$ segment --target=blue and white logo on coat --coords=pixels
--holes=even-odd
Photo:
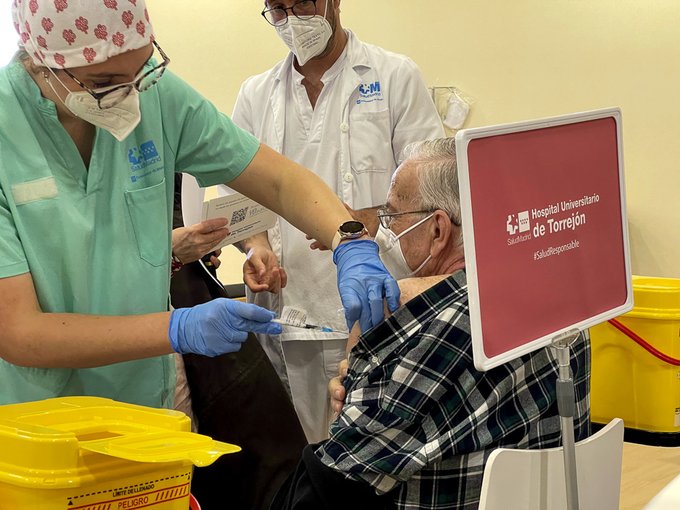
[[[380,81],[376,81],[372,83],[363,83],[358,86],[358,90],[360,98],[356,102],[356,104],[367,103],[377,101],[383,101],[383,96],[381,90],[381,86]]]
[[[149,140],[140,145],[139,147],[133,147],[128,150],[128,159],[130,166],[130,171],[133,173],[137,171],[142,170],[153,164],[161,162],[161,157],[153,141]],[[164,167],[160,166],[141,175],[131,175],[130,178],[132,182],[136,182],[150,174],[163,169]]]

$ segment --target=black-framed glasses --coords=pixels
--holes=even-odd
[[[282,26],[286,24],[288,20],[288,12],[290,11],[297,19],[306,20],[313,18],[316,14],[316,4],[317,0],[299,0],[291,7],[276,7],[264,10],[260,13],[270,25],[277,26]]]
[[[387,211],[387,209],[383,208],[379,208],[377,211],[377,215],[381,225],[388,230],[390,228],[393,221],[392,217],[414,214],[420,214],[433,213],[433,210],[423,210],[400,212],[392,213]]]
[[[102,88],[97,90],[93,90],[83,83],[77,78],[67,69],[61,69],[82,88],[87,91],[90,95],[96,99],[100,109],[109,109],[119,104],[128,97],[132,90],[143,92],[155,85],[161,78],[170,62],[169,58],[154,40],[153,44],[164,61],[147,71],[143,70],[134,81]]]

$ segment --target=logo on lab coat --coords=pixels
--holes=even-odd
[[[160,162],[161,158],[157,150],[153,141],[151,140],[143,143],[138,147],[133,147],[128,150],[128,160],[130,164],[130,168],[132,172],[136,172],[145,168],[152,164]],[[136,180],[134,177],[133,182]]]
[[[366,103],[383,100],[380,81],[376,81],[372,83],[363,83],[358,86],[358,90],[360,98],[355,102],[358,104]]]

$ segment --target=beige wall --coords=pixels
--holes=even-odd
[[[420,65],[428,85],[455,85],[476,100],[466,127],[508,122],[617,105],[623,109],[625,165],[634,274],[680,277],[680,171],[680,3],[676,0],[381,0],[369,1],[345,0],[341,3],[343,24],[364,40],[410,56]],[[268,68],[285,54],[285,49],[272,28],[258,15],[262,4],[257,0],[147,0],[159,41],[173,60],[172,68],[229,114],[243,78]],[[226,257],[222,276],[228,281],[239,280],[241,257]]]

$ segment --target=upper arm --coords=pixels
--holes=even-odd
[[[404,353],[398,360],[379,403],[381,408],[393,415],[398,416],[406,422],[418,426],[422,425],[422,418],[431,413],[437,406],[442,404],[442,398],[446,395],[447,414],[454,415],[463,403],[463,395],[457,391],[449,391],[458,384],[460,371],[469,365],[466,336],[444,320],[436,320],[425,330],[412,337],[403,348]],[[461,342],[455,341],[459,336]],[[443,332],[448,329],[448,333]]]
[[[437,275],[429,277],[415,277],[402,279],[397,281],[400,291],[399,307],[403,305],[440,281],[448,277],[448,275]],[[347,348],[347,355],[351,350],[358,342],[361,332],[358,321],[349,333]],[[385,318],[390,317],[392,313],[389,309],[385,300],[384,303],[384,310]]]
[[[0,295],[5,296],[11,296],[11,299],[0,299],[0,324],[9,324],[14,316],[32,312],[41,312],[31,273],[24,273],[13,277],[0,278]]]
[[[395,112],[393,136],[393,145],[396,162],[401,163],[403,150],[408,144],[419,141],[444,137],[445,135],[442,122],[419,70],[415,63],[406,57],[400,64],[395,74],[393,83],[400,88],[392,94],[392,101],[397,102],[392,107]]]
[[[425,331],[414,335],[398,349],[402,351],[392,360],[377,367],[348,390],[346,402],[339,419],[331,425],[331,440],[324,446],[328,465],[357,478],[361,478],[371,485],[388,490],[398,482],[407,480],[430,461],[430,442],[440,438],[444,431],[440,428],[447,425],[446,421],[439,422],[433,418],[437,413],[435,406],[444,406],[450,410],[458,406],[448,395],[449,381],[456,376],[452,373],[454,360],[449,356],[448,349],[429,332]],[[446,357],[450,363],[432,363]]]
[[[27,323],[28,315],[40,311],[39,303],[27,259],[13,212],[18,207],[15,203],[11,185],[6,182],[0,182],[0,293],[3,297],[0,301],[0,358],[11,360],[17,347],[16,341],[22,338],[21,327]]]
[[[0,278],[0,295],[12,298],[0,299],[0,323],[2,327],[0,331],[0,357],[11,363],[17,354],[17,349],[21,349],[22,329],[31,320],[30,316],[41,312],[32,278],[29,272],[11,277]]]

